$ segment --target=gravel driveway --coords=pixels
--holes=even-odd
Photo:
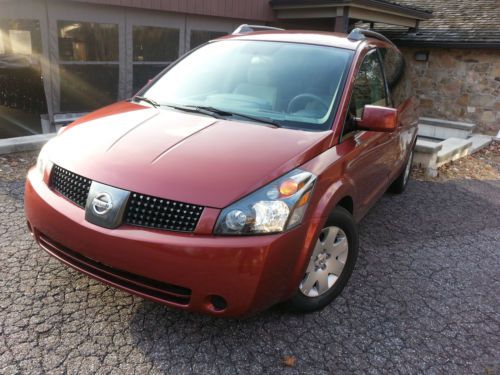
[[[172,310],[102,285],[65,267],[38,248],[27,233],[23,211],[23,180],[7,176],[20,171],[0,172],[0,374],[71,374],[76,373],[151,374],[351,374],[414,373],[437,374],[499,374],[500,367],[500,181],[479,181],[469,180],[441,182],[412,181],[403,196],[385,195],[360,225],[361,247],[356,270],[341,297],[323,311],[307,315],[292,315],[279,306],[243,321],[224,320]]]

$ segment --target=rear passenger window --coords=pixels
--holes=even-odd
[[[377,52],[374,50],[367,54],[356,77],[351,98],[350,107],[350,113],[358,118],[362,117],[363,108],[366,104],[370,105],[387,106],[387,98],[385,88],[384,78]]]
[[[404,60],[402,54],[398,51],[394,49],[386,48],[380,48],[379,50],[381,55],[382,63],[388,86],[392,94],[392,89],[397,85],[401,78],[403,74],[404,70]]]
[[[398,50],[391,48],[380,48],[379,50],[390,95],[392,105],[397,106],[410,96],[411,96],[411,88],[409,85],[409,80],[402,80],[403,74],[404,74],[405,62],[402,54]]]

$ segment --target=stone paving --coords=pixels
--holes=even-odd
[[[500,181],[449,181],[445,183],[413,181],[402,196],[386,195],[360,224],[361,247],[357,265],[352,278],[341,296],[323,311],[306,315],[294,315],[279,306],[243,321],[218,319],[174,310],[126,294],[98,283],[67,268],[38,248],[28,234],[23,213],[23,181],[0,173],[0,374],[207,374],[382,374],[393,373],[416,374],[500,374]]]

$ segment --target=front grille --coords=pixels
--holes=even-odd
[[[191,232],[195,230],[197,224],[203,210],[202,206],[195,205],[178,202],[136,193],[132,193],[129,200],[125,213],[124,222],[131,225],[168,230],[175,231]]]
[[[92,181],[91,180],[71,172],[54,164],[51,175],[51,186],[58,192],[65,197],[79,206],[83,208],[85,207],[87,198]]]
[[[180,305],[189,305],[192,291],[188,288],[163,282],[125,271],[103,264],[71,250],[55,242],[51,239],[37,231],[37,239],[42,248],[62,261],[78,270],[83,271],[103,281],[124,289],[168,302]]]
[[[172,231],[193,232],[197,225],[200,217],[203,211],[203,206],[194,205],[133,192],[131,192],[123,218],[123,223],[131,225]],[[52,170],[50,183],[53,188],[62,195],[79,206],[85,208],[87,198],[92,181],[82,176],[78,175],[56,165],[54,165]]]

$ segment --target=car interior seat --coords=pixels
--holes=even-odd
[[[273,86],[272,87],[270,70],[267,65],[262,63],[258,64],[252,64],[247,72],[247,82],[239,83],[234,90],[235,94],[250,96],[263,99],[269,104],[270,108],[275,108],[277,93],[277,88]]]

